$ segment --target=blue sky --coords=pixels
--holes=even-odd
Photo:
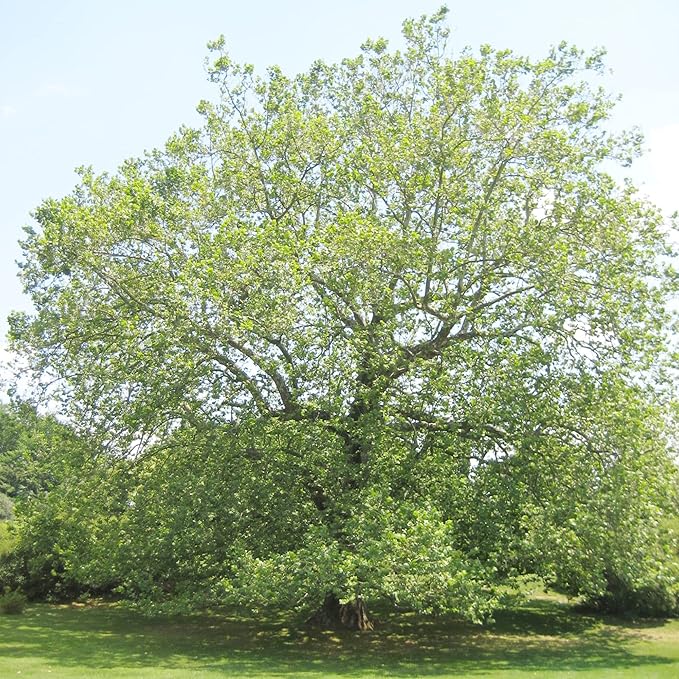
[[[275,62],[291,73],[303,70],[316,58],[332,61],[355,54],[364,38],[382,36],[398,44],[402,19],[435,11],[442,1],[370,0],[312,1],[120,0],[113,2],[73,0],[0,0],[0,338],[6,331],[5,317],[13,309],[29,309],[16,277],[21,226],[30,223],[30,213],[45,197],[61,197],[75,186],[74,167],[91,164],[98,171],[113,171],[123,159],[160,145],[180,124],[197,122],[196,103],[215,94],[204,77],[205,42],[223,33],[232,56],[262,69]],[[553,2],[546,0],[486,0],[477,3],[449,1],[453,48],[488,43],[533,56],[543,56],[550,45],[565,39],[586,49],[599,45],[607,46],[612,73],[602,82],[607,89],[624,95],[614,120],[615,127],[641,126],[652,152],[632,170],[633,177],[656,202],[668,211],[679,208],[679,3],[674,0],[576,0]]]

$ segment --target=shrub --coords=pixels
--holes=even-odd
[[[674,573],[657,573],[654,578],[647,578],[647,582],[632,583],[615,573],[606,573],[607,588],[605,592],[599,597],[591,599],[588,603],[599,611],[626,616],[655,617],[679,617],[679,587],[677,583],[679,564],[674,563],[667,566],[673,567]]]
[[[27,602],[26,596],[21,591],[16,590],[14,591],[8,591],[3,595],[0,596],[0,611],[6,614],[19,614],[23,612]]]

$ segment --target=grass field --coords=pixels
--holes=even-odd
[[[679,677],[679,620],[634,622],[574,613],[568,605],[553,598],[534,599],[517,609],[498,614],[496,624],[483,628],[448,620],[418,620],[409,616],[381,615],[376,631],[368,634],[319,632],[291,626],[282,618],[253,619],[222,614],[151,619],[114,605],[71,606],[33,605],[20,616],[0,615],[0,678],[17,676],[54,679],[99,677],[147,679],[237,677],[490,677],[494,678],[549,677],[605,678],[630,677],[645,679]]]

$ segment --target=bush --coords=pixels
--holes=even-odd
[[[0,555],[0,591],[16,590],[20,589],[25,592],[26,590],[25,585],[27,580],[26,573],[26,566],[24,557],[16,548],[14,550]]]
[[[587,602],[595,609],[603,612],[626,616],[653,617],[679,617],[679,587],[677,583],[677,573],[672,577],[664,577],[660,573],[652,582],[632,584],[616,574],[606,573],[607,587],[605,593],[601,596]],[[678,564],[674,564],[675,570],[679,570]]]
[[[6,614],[19,614],[23,612],[27,602],[26,596],[18,590],[13,591],[9,591],[0,597],[0,611]]]

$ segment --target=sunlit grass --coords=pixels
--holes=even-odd
[[[411,676],[452,677],[567,677],[589,678],[614,677],[673,678],[679,676],[679,621],[625,621],[574,612],[570,606],[554,598],[540,598],[498,615],[495,625],[483,628],[446,619],[422,619],[410,614],[381,613],[375,633],[321,632],[297,626],[283,616],[248,617],[225,613],[197,616],[150,618],[111,604],[61,606],[33,605],[21,616],[0,616],[0,677],[105,678],[203,678],[219,676],[258,677],[407,677]]]

